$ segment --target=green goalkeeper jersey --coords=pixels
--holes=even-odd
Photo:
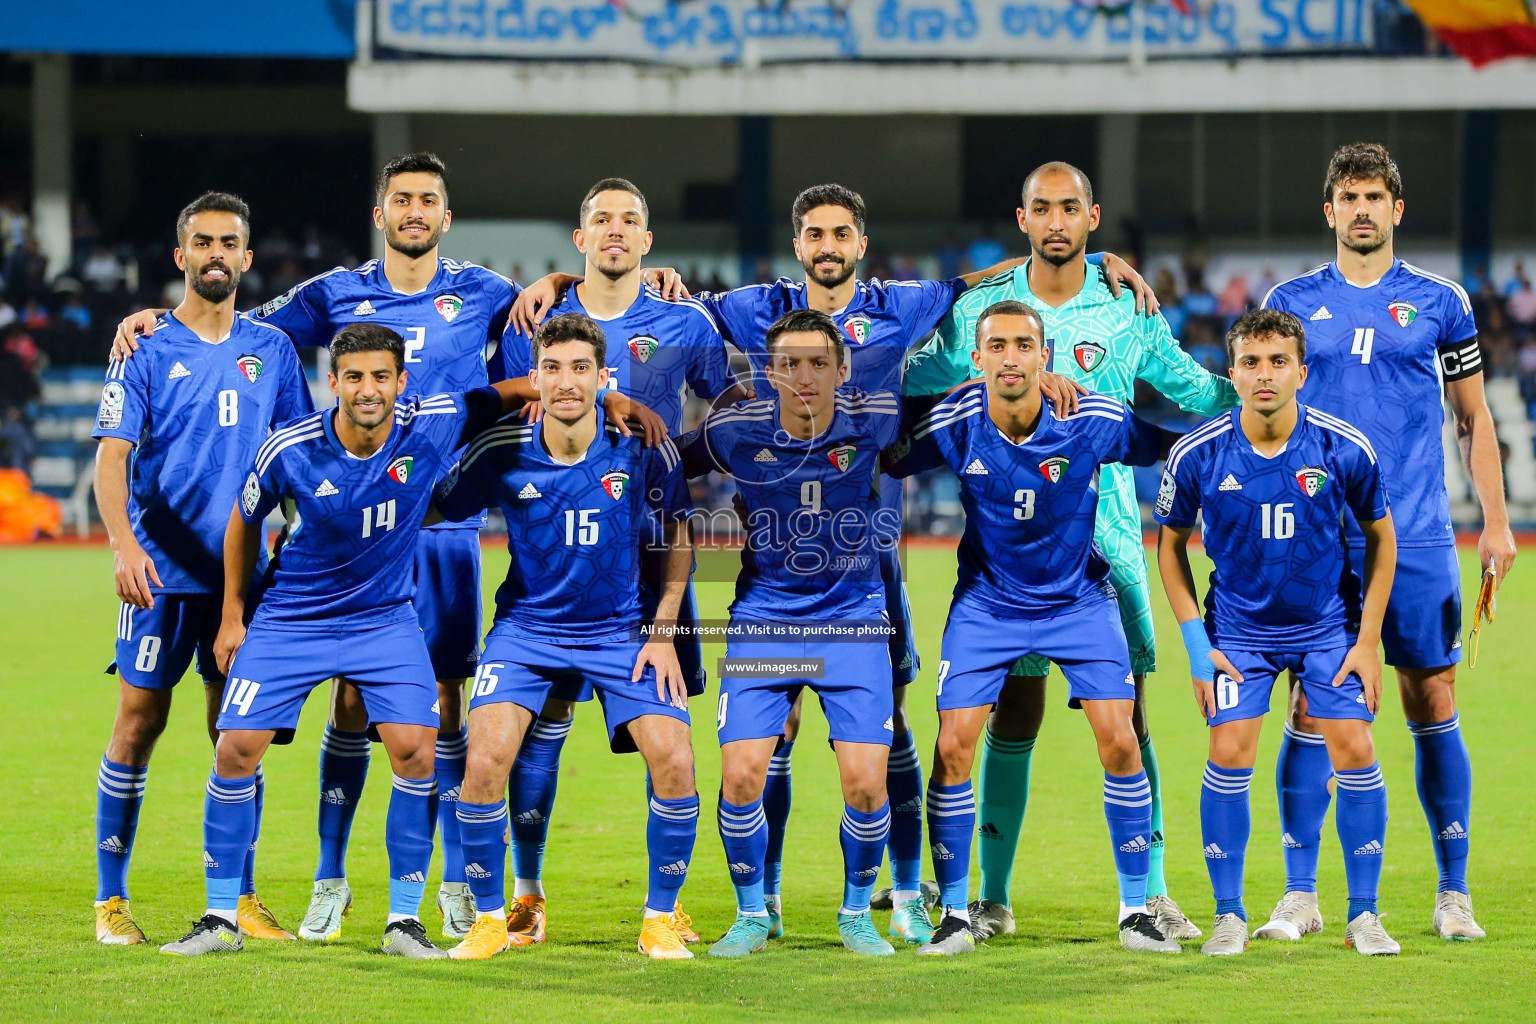
[[[941,394],[978,374],[971,361],[977,318],[988,306],[1003,299],[1029,303],[1042,317],[1054,372],[1081,383],[1087,389],[1132,404],[1136,379],[1145,380],[1185,411],[1207,418],[1239,404],[1231,382],[1207,371],[1177,344],[1164,317],[1137,314],[1133,292],[1125,287],[1117,300],[1110,292],[1099,267],[1090,264],[1083,287],[1076,296],[1055,309],[1036,298],[1028,284],[1030,261],[987,279],[961,294],[931,340],[908,356],[902,391],[910,395]],[[1141,523],[1131,468],[1117,463],[1102,467],[1096,540],[1111,563],[1125,563],[1133,554],[1145,573],[1141,547]]]

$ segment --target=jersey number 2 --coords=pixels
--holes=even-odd
[[[418,363],[422,361],[419,354],[424,347],[426,328],[422,327],[407,328],[407,334],[404,340],[404,362],[409,363]]]

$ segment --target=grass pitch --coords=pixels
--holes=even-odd
[[[474,964],[388,960],[375,952],[386,912],[384,813],[390,787],[381,753],[355,823],[348,872],[358,901],[341,940],[327,947],[249,942],[244,955],[186,962],[157,956],[154,946],[110,949],[93,943],[95,773],[114,715],[115,682],[101,673],[110,658],[116,605],[105,547],[38,547],[0,550],[4,788],[0,809],[0,1020],[519,1021],[1000,1019],[1004,1014],[1048,1021],[1529,1020],[1536,1014],[1536,900],[1530,843],[1536,816],[1526,783],[1529,726],[1536,718],[1530,638],[1536,631],[1536,576],[1525,566],[1504,587],[1500,620],[1486,632],[1479,668],[1463,669],[1460,703],[1477,773],[1472,883],[1487,941],[1466,945],[1440,942],[1429,927],[1437,872],[1413,784],[1413,747],[1395,698],[1386,702],[1375,733],[1392,809],[1381,902],[1388,928],[1404,947],[1401,957],[1368,961],[1343,948],[1344,872],[1331,823],[1325,828],[1319,886],[1327,929],[1302,943],[1257,944],[1239,959],[1129,955],[1115,944],[1113,869],[1100,807],[1101,774],[1085,722],[1067,709],[1060,677],[1034,759],[1033,789],[1012,892],[1020,933],[953,960],[916,959],[908,949],[874,964],[840,949],[833,919],[840,896],[839,795],[823,719],[809,707],[795,758],[795,800],[784,869],[787,939],[744,962],[649,963],[633,950],[645,885],[643,768],[637,758],[609,755],[596,707],[582,708],[567,747],[545,878],[551,896],[550,943]],[[200,685],[188,680],[154,759],[130,879],[136,915],[155,943],[179,937],[203,908],[200,815],[211,754],[203,730]],[[1150,716],[1163,774],[1170,892],[1207,931],[1214,907],[1200,851],[1198,805],[1207,733],[1194,707],[1178,635],[1160,595],[1155,595],[1163,670],[1152,678]],[[325,714],[323,689],[310,699],[296,744],[269,754],[258,889],[286,925],[296,927],[306,905],[314,863],[318,741]],[[703,815],[684,903],[708,943],[731,923],[734,905],[711,809],[719,773],[712,692],[693,703]],[[926,671],[908,697],[925,765],[934,739],[933,672],[955,567],[951,550],[920,547],[909,552],[910,589]],[[1246,880],[1250,916],[1264,915],[1284,884],[1271,772],[1280,729],[1278,712],[1268,721],[1253,792],[1254,832]],[[730,587],[716,583],[700,588],[704,616],[723,615]],[[487,595],[505,567],[505,554],[486,551]],[[1475,594],[1476,559],[1463,552],[1464,591]]]

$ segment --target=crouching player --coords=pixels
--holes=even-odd
[[[315,686],[334,676],[356,683],[388,753],[395,778],[384,831],[390,869],[388,922],[381,942],[384,953],[419,958],[446,956],[428,940],[418,916],[431,854],[436,798],[434,759],[437,725],[435,672],[413,608],[417,539],[437,481],[465,442],[519,402],[511,384],[396,402],[406,387],[404,344],[400,335],[382,325],[363,323],[342,328],[331,344],[329,381],[339,405],[295,421],[270,435],[260,449],[228,522],[224,539],[224,614],[214,649],[220,669],[229,676],[217,725],[220,733],[205,802],[204,849],[208,909],[189,934],[160,948],[164,954],[190,956],[242,949],[236,918],[243,864],[255,830],[258,771],[269,744],[290,741],[306,697]],[[265,575],[263,595],[247,629],[246,595],[263,538],[263,520],[280,502],[300,520]]]
[[[1321,723],[1338,793],[1337,829],[1344,855],[1350,902],[1345,943],[1365,955],[1396,955],[1400,947],[1383,930],[1376,910],[1387,817],[1386,793],[1370,730],[1381,692],[1381,666],[1377,649],[1395,562],[1395,535],[1376,454],[1363,434],[1345,422],[1296,401],[1306,379],[1304,327],[1289,313],[1260,309],[1239,318],[1227,336],[1231,373],[1242,406],[1202,424],[1173,446],[1154,511],[1160,523],[1159,568],[1189,656],[1197,701],[1210,726],[1210,753],[1201,794],[1202,843],[1217,902],[1214,933],[1201,949],[1208,955],[1240,955],[1248,945],[1242,878],[1250,828],[1249,791],[1261,726],[1277,674],[1291,669],[1299,680],[1306,713]],[[1186,549],[1197,514],[1203,512],[1203,544],[1215,565],[1201,618]],[[1366,539],[1363,599],[1339,530],[1341,514],[1357,520]]]
[[[790,676],[722,677],[717,716],[723,776],[718,812],[719,827],[738,904],[737,921],[709,951],[716,957],[740,957],[761,950],[781,923],[765,904],[764,883],[769,831],[762,802],[770,763],[792,708],[806,686],[820,698],[828,720],[845,802],[840,832],[845,874],[837,927],[845,948],[869,956],[895,953],[871,922],[870,897],[891,826],[885,774],[894,730],[888,628],[881,571],[879,455],[899,435],[900,402],[890,391],[868,394],[842,386],[849,374],[843,333],[827,313],[796,309],[779,318],[767,331],[768,377],[775,395],[715,412],[681,443],[684,467],[690,477],[714,470],[734,476],[746,510],[747,538],[731,616],[726,659],[820,661],[821,672],[798,666]]]
[[[1138,419],[1122,403],[1089,393],[1070,414],[1042,401],[1039,375],[1049,359],[1040,314],[1022,301],[1006,300],[987,307],[977,320],[972,363],[985,380],[962,387],[910,428],[908,449],[891,452],[891,475],[904,477],[946,463],[958,474],[967,525],[959,547],[959,576],[943,638],[936,685],[940,730],[927,800],[929,842],[945,916],[920,954],[956,954],[975,948],[967,910],[969,867],[976,812],[970,777],[978,740],[1010,666],[1024,654],[1038,654],[1058,664],[1069,682],[1069,706],[1082,708],[1092,729],[1105,772],[1103,798],[1120,888],[1119,938],[1127,949],[1178,953],[1180,947],[1160,930],[1146,906],[1151,834],[1151,792],[1131,720],[1135,685],[1108,564],[1093,543],[1099,466],[1108,463],[1151,465],[1175,436]]]
[[[471,691],[467,771],[458,807],[468,875],[476,906],[475,924],[449,955],[457,959],[486,959],[509,947],[504,881],[509,824],[505,797],[509,771],[532,722],[555,686],[579,689],[590,682],[602,704],[613,751],[640,751],[653,779],[646,836],[651,865],[639,950],[657,959],[691,959],[673,916],[695,842],[698,808],[685,683],[670,633],[663,628],[641,637],[640,565],[643,545],[652,542],[654,518],[660,517],[669,559],[654,622],[663,627],[674,625],[691,570],[687,490],[676,448],[665,438],[646,449],[640,430],[628,437],[595,403],[608,384],[606,336],[591,318],[567,313],[546,320],[533,339],[530,377],[545,410],[539,423],[504,423],[475,441],[438,489],[437,508],[449,520],[467,519],[496,504],[506,518],[511,561]]]

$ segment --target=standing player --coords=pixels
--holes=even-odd
[[[892,475],[906,476],[946,464],[959,476],[967,526],[959,548],[959,576],[943,639],[936,684],[940,729],[927,796],[929,842],[944,907],[942,922],[920,954],[943,955],[967,952],[975,946],[967,904],[971,842],[976,816],[970,776],[977,741],[1009,667],[1025,654],[1040,654],[1060,664],[1069,684],[1069,706],[1082,708],[1095,736],[1104,775],[1104,804],[1120,888],[1119,939],[1127,949],[1178,953],[1180,946],[1164,935],[1145,905],[1151,834],[1151,794],[1131,720],[1135,687],[1108,564],[1093,543],[1099,466],[1107,463],[1152,464],[1173,436],[1136,418],[1119,402],[1089,393],[1071,414],[1044,403],[1037,378],[1048,359],[1041,316],[1028,305],[1007,299],[984,309],[977,321],[973,366],[986,380],[965,386],[940,403],[910,431],[910,451],[893,453]]]
[[[713,317],[696,301],[670,302],[642,283],[642,260],[651,247],[647,201],[637,187],[623,178],[606,178],[594,184],[583,198],[573,241],[585,257],[585,278],[575,280],[548,312],[558,315],[577,314],[594,318],[614,344],[608,349],[607,388],[639,401],[656,413],[669,435],[681,434],[684,390],[689,386],[701,397],[723,407],[749,395],[732,377],[725,347]],[[514,865],[514,900],[507,927],[517,946],[542,942],[546,932],[546,906],[542,878],[542,864],[556,793],[561,749],[570,730],[575,701],[590,699],[590,686],[573,691],[556,685],[519,751],[509,784]],[[653,618],[665,573],[665,553],[648,547],[642,554],[642,616]],[[705,680],[700,641],[691,629],[674,641],[690,695],[703,693]],[[501,349],[503,374],[510,379],[526,378],[533,367],[529,334],[508,334]],[[698,619],[691,580],[683,599],[678,621],[688,627]],[[688,941],[698,941],[679,909],[678,924]]]
[[[900,392],[903,359],[909,349],[934,329],[961,291],[1018,263],[1014,260],[949,281],[860,281],[855,273],[868,248],[865,203],[859,194],[835,183],[810,187],[798,195],[791,208],[794,252],[806,271],[804,281],[783,280],[700,296],[725,338],[749,356],[755,375],[766,383],[769,359],[764,340],[768,328],[783,315],[797,309],[814,309],[832,316],[845,332],[851,385],[867,392]],[[891,658],[895,708],[894,733],[887,782],[893,801],[890,837],[893,915],[890,934],[918,944],[933,933],[920,890],[923,788],[920,764],[905,713],[905,687],[917,676],[918,658],[911,631],[899,556],[903,491],[899,481],[885,480],[881,492],[890,534],[880,546],[887,612],[892,621]],[[791,756],[800,718],[797,701],[772,761],[764,801],[769,833],[765,890],[775,916],[781,914],[780,877],[783,844],[791,798]],[[1112,290],[1123,280],[1150,296],[1139,276],[1116,257],[1105,256]],[[1042,380],[1048,392],[1071,402],[1070,385],[1058,385],[1048,375]],[[519,312],[530,308],[537,297],[531,294],[518,303]],[[886,905],[877,892],[876,906]]]
[[[390,912],[381,947],[388,954],[427,959],[447,955],[428,940],[417,915],[432,851],[436,690],[430,656],[412,604],[416,542],[436,481],[468,438],[492,424],[514,401],[511,385],[400,401],[407,379],[403,338],[380,324],[359,324],[341,330],[330,347],[330,385],[338,406],[285,425],[262,445],[229,518],[224,543],[225,589],[216,653],[229,678],[218,722],[220,734],[205,805],[204,846],[208,910],[188,935],[161,948],[168,955],[191,956],[242,949],[233,921],[240,857],[252,839],[255,774],[270,743],[290,741],[308,692],[327,678],[344,677],[359,688],[389,756],[394,780],[385,835],[390,864]],[[299,523],[266,573],[260,606],[248,616],[245,595],[255,569],[263,519],[280,503],[296,512]]]
[[[497,504],[507,519],[511,562],[471,692],[468,771],[459,810],[478,915],[471,932],[450,954],[459,959],[486,959],[511,946],[503,886],[509,822],[505,783],[524,737],[554,687],[593,687],[601,700],[614,752],[639,749],[652,779],[647,836],[651,867],[639,951],[658,959],[691,959],[673,916],[694,846],[698,809],[684,680],[668,628],[675,625],[692,562],[686,485],[675,448],[668,439],[647,450],[639,437],[625,437],[595,405],[608,380],[606,337],[591,317],[567,313],[545,321],[533,339],[534,380],[544,410],[539,423],[502,425],[475,442],[439,489],[438,508],[448,518],[467,518]],[[641,609],[641,548],[653,543],[659,518],[667,570],[653,619]],[[643,624],[659,626],[642,642]]]
[[[1129,296],[1115,296],[1083,256],[1089,234],[1098,227],[1100,213],[1087,175],[1069,164],[1054,162],[1037,167],[1024,181],[1017,223],[1028,237],[1032,255],[1025,264],[984,281],[959,298],[934,339],[909,361],[905,386],[908,394],[941,394],[972,376],[970,353],[980,311],[1004,298],[1024,302],[1041,312],[1055,372],[1127,405],[1134,400],[1136,380],[1144,380],[1185,410],[1208,416],[1236,404],[1230,383],[1206,371],[1178,346],[1162,316],[1138,316]],[[986,732],[981,764],[981,892],[971,914],[979,938],[1012,933],[1011,876],[1027,803],[1032,752],[1045,710],[1046,659],[1034,653],[1013,666]],[[1164,839],[1158,762],[1145,718],[1145,678],[1155,667],[1155,640],[1140,515],[1131,468],[1112,463],[1100,471],[1095,543],[1109,561],[1136,681],[1135,727],[1152,794],[1152,844],[1147,905],[1164,934],[1184,942],[1201,935],[1168,894],[1163,867]]]
[[[163,316],[141,359],[111,363],[93,436],[99,439],[95,476],[96,497],[114,552],[116,587],[120,599],[115,666],[121,678],[114,729],[98,774],[96,935],[100,943],[128,945],[148,941],[130,914],[127,876],[151,754],[166,724],[173,689],[194,659],[205,686],[210,738],[217,738],[214,722],[226,679],[212,657],[223,584],[221,537],[246,467],[274,425],[313,411],[307,384],[292,347],[282,333],[234,312],[239,277],[251,264],[248,207],[237,196],[210,191],[186,206],[178,215],[175,259],[188,287],[183,303]],[[254,937],[292,939],[255,895],[253,873],[256,832],[254,828],[239,887],[238,931]],[[258,824],[263,787],[259,773],[251,783]]]
[[[1394,955],[1401,950],[1382,927],[1376,908],[1387,821],[1386,792],[1370,732],[1381,690],[1380,629],[1392,582],[1395,538],[1380,467],[1370,443],[1350,425],[1295,400],[1307,378],[1305,329],[1293,315],[1260,309],[1239,318],[1226,338],[1241,408],[1207,421],[1187,434],[1170,452],[1155,511],[1161,524],[1158,568],[1185,640],[1197,702],[1210,727],[1210,752],[1201,793],[1202,843],[1217,902],[1214,935],[1201,949],[1206,955],[1237,955],[1249,945],[1242,879],[1251,822],[1248,795],[1262,722],[1277,674],[1288,669],[1298,675],[1310,712],[1322,728],[1339,796],[1337,824],[1349,887],[1348,945],[1365,955]],[[1203,546],[1215,564],[1201,615],[1186,548],[1198,515],[1203,515]],[[1365,537],[1363,596],[1338,530],[1340,517],[1347,508]]]
[[[682,458],[689,477],[715,471],[734,476],[745,506],[747,541],[733,605],[727,659],[820,661],[816,674],[722,678],[717,717],[723,780],[717,817],[738,905],[737,921],[710,952],[717,957],[739,957],[761,950],[780,923],[765,902],[763,884],[768,835],[762,800],[770,763],[792,706],[807,687],[820,698],[827,717],[846,802],[839,835],[844,857],[844,894],[836,922],[845,948],[869,956],[895,953],[871,922],[869,900],[885,849],[890,818],[885,782],[893,713],[879,553],[881,515],[879,453],[896,439],[900,426],[899,400],[891,392],[868,394],[840,386],[848,377],[844,336],[830,316],[810,309],[788,312],[769,328],[765,341],[774,396],[716,412],[682,442]]]
[[[1459,567],[1444,481],[1442,393],[1448,401],[1466,466],[1483,511],[1484,527],[1478,545],[1480,563],[1501,582],[1517,553],[1509,526],[1495,426],[1484,397],[1482,364],[1470,302],[1462,287],[1394,258],[1393,234],[1403,215],[1402,176],[1383,146],[1361,142],[1343,147],[1332,156],[1325,181],[1323,214],[1336,236],[1336,260],[1273,288],[1262,305],[1293,314],[1309,325],[1310,407],[1354,423],[1379,454],[1399,524],[1396,573],[1381,633],[1387,662],[1396,668],[1403,710],[1416,746],[1418,788],[1439,865],[1439,885],[1432,925],[1442,938],[1466,941],[1485,936],[1473,916],[1467,876],[1472,787],[1470,760],[1459,726],[1455,692],[1456,664],[1461,660]],[[1276,771],[1287,872],[1286,892],[1257,937],[1295,939],[1322,928],[1316,893],[1318,841],[1328,804],[1329,762],[1318,722],[1307,714],[1304,691],[1293,704]],[[1366,545],[1361,531],[1349,523],[1347,538],[1357,575]]]

